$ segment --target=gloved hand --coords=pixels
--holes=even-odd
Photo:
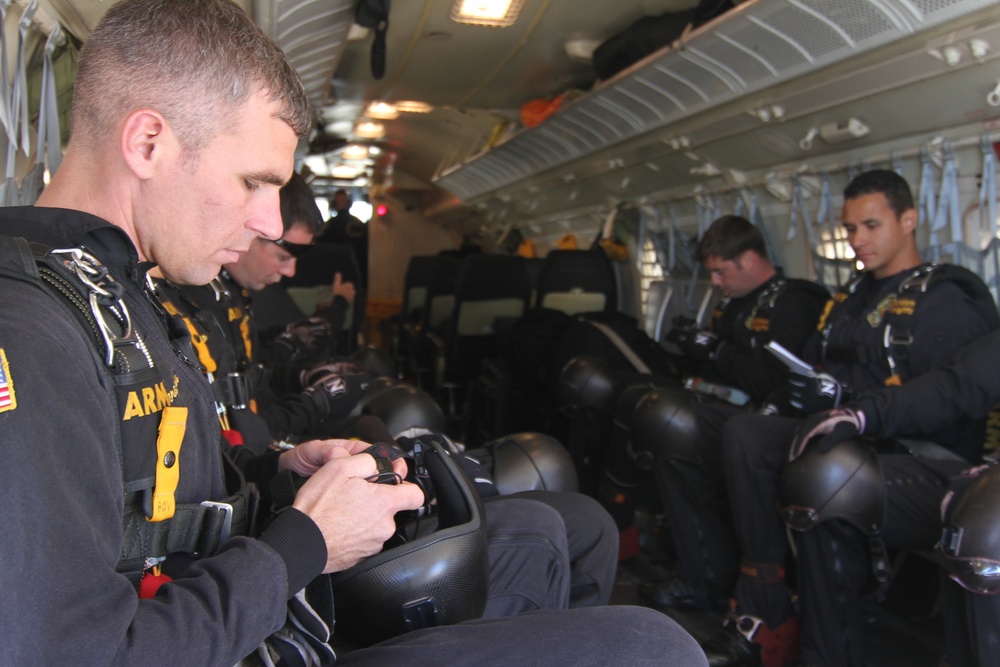
[[[714,360],[717,353],[723,344],[720,338],[715,334],[707,330],[696,331],[688,340],[681,344],[681,346],[686,356],[692,360],[701,362]]]
[[[832,376],[826,373],[820,373],[812,377],[791,373],[789,377],[790,389],[789,403],[796,408],[808,414],[812,414],[839,407],[846,398],[849,390]]]
[[[858,406],[846,406],[845,407],[815,414],[809,417],[798,431],[792,443],[788,458],[789,462],[793,461],[801,455],[805,449],[816,438],[820,438],[814,445],[821,453],[826,453],[842,442],[865,433],[867,422],[866,415]]]
[[[301,386],[307,388],[317,383],[322,381],[331,375],[350,375],[362,373],[363,370],[355,361],[347,359],[341,359],[339,360],[330,360],[303,370],[300,373],[300,378]]]
[[[671,329],[665,334],[665,340],[683,348],[683,347],[698,331],[696,322],[692,319],[684,316],[676,316],[672,321]]]
[[[319,337],[332,335],[332,331],[329,322],[321,317],[312,316],[305,319],[289,323],[286,327],[285,334],[289,335],[308,347],[312,346]]]
[[[363,374],[351,375],[340,375],[330,374],[303,391],[303,395],[308,396],[313,402],[320,416],[325,419],[340,419],[349,415],[363,394],[363,388],[367,382],[368,376]]]

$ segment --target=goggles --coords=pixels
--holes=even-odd
[[[1000,561],[982,558],[958,558],[948,555],[942,548],[945,558],[944,565],[951,578],[964,588],[973,593],[984,595],[995,595],[1000,594]]]
[[[275,240],[268,239],[273,243],[290,254],[294,257],[299,258],[314,246],[314,244],[299,244],[291,243],[281,238]]]

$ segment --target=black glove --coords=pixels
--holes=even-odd
[[[799,457],[815,438],[820,438],[815,445],[822,453],[828,452],[837,445],[849,439],[859,436],[865,432],[867,421],[865,413],[856,406],[845,406],[845,407],[815,414],[807,418],[796,434],[791,446],[788,458],[790,462]]]
[[[316,407],[319,414],[323,419],[340,419],[349,415],[363,394],[363,387],[367,384],[368,376],[364,374],[350,375],[338,375],[330,374],[303,391],[303,395],[308,396]]]
[[[362,373],[363,371],[359,365],[352,360],[343,359],[341,360],[330,360],[305,369],[300,372],[300,381],[302,387],[310,387],[315,384],[324,380],[331,375],[350,375]]]
[[[286,327],[285,333],[293,337],[308,348],[314,345],[317,339],[323,336],[330,336],[332,332],[330,324],[325,318],[313,316],[305,319],[289,323]]]
[[[682,347],[698,332],[697,323],[693,319],[683,316],[677,316],[672,320],[671,329],[665,334],[665,340]]]
[[[832,376],[826,373],[820,373],[812,377],[791,373],[789,377],[790,389],[789,404],[809,415],[839,407],[847,399],[848,389]]]
[[[714,360],[718,351],[723,344],[720,338],[715,334],[707,330],[696,331],[682,346],[685,355],[693,360],[701,362]]]

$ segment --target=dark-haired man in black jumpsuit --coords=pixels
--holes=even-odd
[[[822,376],[795,378],[788,399],[798,419],[755,414],[734,416],[723,428],[723,465],[742,556],[735,597],[736,609],[743,632],[763,647],[762,656],[765,667],[782,667],[795,656],[799,632],[784,574],[787,546],[784,524],[777,512],[777,484],[793,436],[802,423],[801,418],[833,406],[847,390],[860,391],[906,382],[949,361],[962,346],[998,327],[997,311],[982,281],[965,269],[924,265],[917,250],[914,234],[917,218],[908,184],[892,171],[877,170],[864,173],[849,184],[844,194],[843,223],[858,260],[864,264],[864,272],[832,298],[804,358],[820,367]],[[930,439],[952,445],[983,440],[984,422],[965,418],[939,433],[924,434]],[[840,634],[831,655],[856,648],[859,637]],[[826,599],[817,604],[834,604]]]
[[[747,219],[727,215],[713,222],[697,246],[697,257],[709,273],[713,285],[721,289],[726,297],[714,314],[709,330],[693,333],[682,339],[691,375],[716,385],[734,388],[744,393],[750,404],[743,408],[709,397],[697,399],[666,388],[644,398],[633,418],[632,447],[652,453],[653,471],[663,502],[677,556],[676,575],[663,583],[642,585],[640,593],[659,607],[713,609],[728,601],[738,564],[719,459],[721,425],[730,417],[752,408],[787,383],[788,371],[764,347],[772,340],[799,354],[814,330],[828,292],[810,281],[785,278],[769,261],[763,236]],[[678,416],[664,429],[647,429],[646,420],[661,424],[652,413],[658,410],[671,411],[677,405],[694,416],[688,421]]]
[[[848,439],[865,436],[864,440],[884,450],[886,440],[946,432],[953,423],[982,419],[1000,400],[1000,332],[992,332],[960,351],[951,364],[935,369],[903,385],[864,392],[851,404],[841,409],[818,413],[806,421],[791,448],[797,454],[815,448],[824,454]],[[838,520],[795,533],[800,567],[799,580],[802,591],[802,665],[860,664],[860,647],[853,644],[845,654],[827,647],[844,639],[844,619],[859,618],[858,595],[870,579],[867,555],[869,540],[857,529]],[[966,493],[970,482],[986,472],[983,467],[967,468],[981,459],[982,439],[950,442],[955,460],[944,460],[885,453],[878,457],[887,481],[885,492],[887,506],[881,538],[892,548],[931,550],[942,538],[942,503],[951,489],[959,495],[945,502],[946,507]],[[962,589],[953,581],[943,580],[943,593],[948,665],[955,667],[984,667],[993,663],[1000,650],[1000,596]],[[946,560],[950,549],[972,548],[973,538],[982,537],[984,543],[997,544],[990,535],[977,536],[966,533],[947,543]],[[1000,561],[1000,552],[973,554],[987,561]],[[993,526],[1000,526],[1000,507],[983,508],[994,516]],[[835,547],[839,561],[834,568],[828,556],[822,552]],[[845,636],[857,639],[861,629],[852,626]],[[955,581],[965,581],[960,572]],[[785,502],[797,501],[792,495]]]

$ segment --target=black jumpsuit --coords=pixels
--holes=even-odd
[[[956,355],[953,363],[931,371],[901,386],[874,390],[863,394],[866,415],[873,406],[878,430],[874,435],[884,438],[903,437],[938,431],[961,419],[982,419],[1000,400],[1000,332],[993,332],[970,344]],[[994,663],[1000,649],[1000,596],[977,595],[966,591],[949,579],[943,579],[943,615],[945,623],[948,664],[954,667],[985,667]],[[916,534],[920,539],[910,544],[910,548],[931,549],[941,536],[940,506],[947,487],[936,485],[924,493],[911,495],[908,499],[927,523]]]
[[[663,500],[678,559],[677,575],[690,582],[707,582],[715,594],[726,595],[736,573],[738,559],[728,518],[727,498],[723,484],[719,453],[721,446],[720,430],[726,419],[742,411],[729,404],[713,400],[701,400],[695,409],[698,428],[698,460],[687,460],[674,456],[669,448],[657,452],[654,473]],[[728,302],[712,323],[712,329],[724,342],[714,363],[704,364],[700,370],[706,379],[738,387],[751,395],[751,405],[756,405],[787,383],[787,370],[764,348],[772,339],[799,355],[815,328],[828,294],[817,284],[802,280],[787,280],[774,299],[770,296],[779,281],[785,280],[779,274],[750,294]]]
[[[800,419],[754,415],[737,415],[723,426],[723,466],[743,562],[735,594],[739,612],[759,617],[774,629],[793,613],[783,572],[787,551],[785,528],[777,512],[777,482]],[[851,293],[820,323],[826,334],[817,331],[806,352],[805,359],[857,391],[882,387],[893,375],[884,349],[885,328],[900,285],[913,273],[909,270],[879,281],[866,274]],[[950,361],[960,348],[997,327],[996,310],[984,287],[975,298],[952,280],[935,281],[918,299],[908,325],[913,341],[905,350],[895,350],[896,373],[905,382]],[[800,589],[803,611],[803,647],[806,651],[824,632],[830,639],[824,649],[823,664],[847,664],[845,654],[860,652],[861,617],[855,601],[866,581],[868,540],[856,530],[850,546],[856,556],[851,570],[853,578],[840,593],[812,583],[816,578],[805,574]],[[890,500],[920,486],[932,488],[942,485],[942,478],[911,457],[884,456],[883,462]],[[939,431],[921,433],[922,437],[966,454],[970,443],[981,443],[984,433],[983,420],[963,419]],[[830,540],[842,522],[828,522],[806,534],[809,540],[827,545],[823,557],[837,558],[840,565],[843,552],[834,550]],[[838,617],[823,629],[813,622],[817,610],[829,610]],[[800,569],[827,576],[826,568],[808,557],[800,560]],[[887,523],[899,525],[890,506]],[[835,585],[836,577],[828,577],[826,583]],[[895,460],[900,459],[900,469],[892,467]],[[965,271],[971,282],[979,279]],[[891,545],[891,534],[887,532],[887,543]]]

